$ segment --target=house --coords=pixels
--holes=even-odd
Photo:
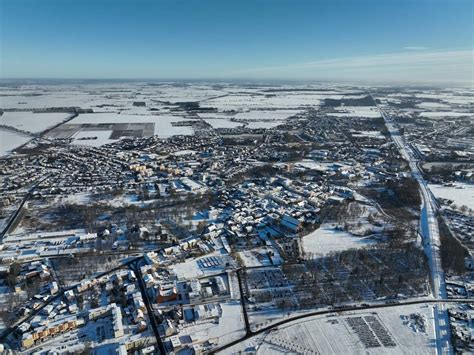
[[[301,228],[301,222],[298,220],[287,214],[284,214],[280,220],[280,224],[283,230],[285,230],[291,233],[297,233]]]
[[[166,319],[162,324],[165,336],[171,336],[177,334],[178,332],[176,328],[170,319]]]
[[[465,265],[466,269],[470,270],[474,270],[474,257],[470,256],[469,256],[465,258]]]
[[[178,291],[175,285],[173,284],[165,285],[163,284],[157,289],[156,298],[157,303],[160,303],[172,301],[176,300],[178,297]]]
[[[59,292],[59,288],[57,283],[58,282],[54,281],[49,284],[49,286],[51,295],[55,295],[56,294]]]

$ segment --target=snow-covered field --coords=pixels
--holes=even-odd
[[[469,208],[474,209],[474,184],[455,183],[455,186],[447,186],[436,184],[430,184],[429,187],[432,192],[437,198],[441,198],[445,199],[452,200],[454,204],[458,207],[465,205]]]
[[[13,132],[0,129],[0,156],[6,155],[10,153],[10,151],[24,144],[32,138],[30,137]]]
[[[91,195],[87,192],[82,192],[80,193],[64,195],[59,195],[55,197],[55,203],[58,204],[70,204],[85,205],[89,205],[91,202]]]
[[[63,121],[71,116],[71,114],[65,113],[44,113],[22,112],[5,112],[0,118],[0,124],[11,126],[16,128],[22,130],[34,133],[38,133],[59,123]]]
[[[98,114],[82,114],[68,123],[73,124],[96,123],[155,123],[155,135],[157,135],[164,138],[179,134],[186,135],[190,135],[194,133],[191,127],[173,126],[170,123],[183,121],[185,119],[181,116],[163,115],[134,115],[126,114],[104,113],[100,113]]]
[[[156,87],[157,92],[154,96],[155,99],[161,101],[167,101],[173,103],[179,102],[183,102],[200,101],[227,94],[225,90],[214,89],[208,86],[192,85],[175,86],[173,85],[161,85]]]
[[[359,132],[355,132],[351,135],[354,137],[365,137],[377,139],[385,139],[385,137],[378,131],[357,131]]]
[[[449,108],[450,106],[446,104],[437,102],[423,102],[419,104],[417,104],[418,107],[426,109],[437,108]]]
[[[275,330],[249,339],[233,347],[227,349],[222,353],[229,354],[238,353],[239,351],[252,346],[257,348],[257,354],[309,353],[332,354],[431,354],[435,353],[434,342],[433,315],[432,306],[422,304],[379,309],[371,311],[363,310],[348,313],[316,316],[282,325]],[[378,339],[380,346],[371,348],[365,347],[357,334],[348,324],[347,318],[356,318],[361,317],[364,323],[373,318],[385,330],[383,334],[388,334],[389,338],[396,346],[384,346],[378,336],[373,333],[374,338]],[[425,329],[414,327],[407,319],[414,314],[419,315],[425,325]]]
[[[336,230],[332,224],[322,224],[317,230],[303,237],[303,247],[305,252],[309,253],[325,255],[332,252],[336,252],[354,248],[362,248],[371,245],[375,241],[368,239],[354,236],[344,231]]]
[[[274,110],[266,111],[261,110],[257,111],[249,111],[237,113],[234,119],[248,121],[248,128],[271,128],[281,124],[289,117],[293,116],[301,112],[300,110]]]
[[[206,101],[206,106],[210,106],[218,108],[219,111],[242,110],[250,110],[270,108],[289,109],[293,108],[312,107],[319,106],[321,100],[324,96],[317,94],[285,93],[280,93],[274,96],[271,96],[259,94],[260,95],[244,94],[239,93]]]
[[[212,119],[204,118],[204,120],[208,123],[214,128],[234,128],[240,126],[242,126],[242,123],[236,122],[231,121],[227,119]]]
[[[435,111],[433,112],[424,112],[420,113],[420,116],[428,118],[440,118],[449,117],[451,118],[468,116],[466,117],[474,117],[473,113],[462,112],[442,111]]]
[[[321,171],[336,170],[343,170],[349,168],[349,166],[348,165],[337,162],[317,162],[313,160],[308,159],[304,159],[298,162],[294,165],[304,167],[309,169]]]
[[[453,91],[452,93],[431,93],[415,94],[415,97],[423,99],[423,98],[432,99],[437,99],[449,104],[468,105],[474,103],[474,94],[471,92],[459,92],[457,93]]]
[[[95,112],[116,112],[120,110],[129,110],[135,112],[143,111],[143,107],[132,106],[134,101],[144,101],[149,106],[159,107],[163,105],[159,101],[168,102],[199,101],[226,94],[228,93],[220,89],[215,89],[207,85],[176,85],[170,84],[151,85],[147,83],[131,82],[129,83],[89,83],[85,85],[74,84],[40,85],[24,85],[18,88],[6,87],[0,87],[1,101],[0,108],[23,108],[70,107],[93,108]]]
[[[172,123],[185,120],[182,116],[162,115],[137,115],[110,113],[98,113],[96,114],[82,114],[70,121],[69,124],[88,124],[111,123],[154,123],[154,134],[161,138],[167,138],[176,135],[192,135],[194,132],[192,128],[188,126],[173,126]],[[82,145],[98,146],[114,142],[119,140],[110,139],[110,131],[91,131],[80,131],[76,134],[74,143]],[[92,140],[78,140],[78,138],[85,137],[91,137],[96,135],[98,139]]]
[[[198,115],[214,127],[212,128],[234,128],[248,122],[247,128],[271,128],[284,123],[287,118],[302,112],[302,110],[248,110],[236,113],[235,115],[231,115],[224,113],[203,113]],[[230,121],[232,117],[238,121]]]
[[[80,131],[76,133],[73,137],[74,139],[73,144],[80,145],[92,146],[96,147],[115,142],[118,140],[110,139],[110,137],[113,131],[109,130],[95,131],[91,131]],[[97,139],[89,139],[85,140],[80,138],[89,138],[92,137],[97,137]]]
[[[377,108],[373,106],[343,106],[341,107],[335,107],[336,113],[328,113],[329,116],[344,117],[358,117],[377,118],[381,116]]]

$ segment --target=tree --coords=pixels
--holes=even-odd
[[[9,287],[12,288],[16,285],[16,279],[18,276],[21,270],[21,265],[15,262],[14,263],[10,265],[10,268],[8,273],[6,277],[6,282]]]

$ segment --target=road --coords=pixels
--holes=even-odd
[[[5,227],[0,233],[0,241],[4,238],[6,234],[10,232],[10,230],[14,225],[19,217],[22,210],[26,203],[33,195],[33,193],[37,186],[47,179],[51,175],[47,174],[38,181],[30,188],[25,196],[22,200],[18,208],[10,219],[6,226]]]
[[[420,222],[420,228],[423,239],[423,245],[429,264],[433,295],[438,300],[447,298],[444,274],[441,262],[441,254],[440,250],[441,246],[437,218],[436,219],[437,205],[437,201],[429,190],[418,165],[419,161],[410,149],[389,115],[382,109],[378,107],[393,141],[397,146],[402,156],[408,163],[413,177],[419,185],[422,199]],[[452,354],[452,350],[450,336],[449,315],[444,305],[435,306],[435,326],[436,346],[437,354]]]
[[[315,316],[330,314],[337,314],[343,312],[347,312],[365,310],[371,310],[395,307],[403,307],[408,305],[425,304],[434,304],[435,309],[446,303],[474,303],[474,299],[431,299],[411,300],[395,303],[372,304],[364,306],[354,305],[350,305],[343,308],[333,309],[327,309],[309,312],[291,317],[274,323],[270,325],[251,332],[242,337],[224,345],[214,349],[209,353],[213,354],[218,353],[227,349],[241,342],[263,333],[274,330],[278,327],[286,324],[295,321]]]
[[[248,336],[251,334],[251,330],[245,302],[245,297],[244,288],[242,280],[242,274],[241,276],[242,269],[238,269],[237,272],[238,283],[239,285],[240,299],[242,310],[243,313],[245,326],[246,336]]]
[[[143,279],[140,267],[140,262],[144,260],[141,258],[136,260],[128,265],[130,269],[134,271],[136,275],[141,294],[146,307],[151,326],[156,339],[160,354],[165,354],[167,353],[164,346],[159,333],[158,326],[152,306],[152,302],[150,301],[145,283]]]
[[[5,341],[8,336],[16,330],[22,324],[29,321],[44,308],[56,300],[64,297],[64,292],[71,290],[77,287],[81,282],[76,283],[76,284],[63,288],[61,292],[51,297],[39,307],[36,309],[31,310],[31,312],[27,315],[18,320],[12,325],[5,329],[0,335],[0,340],[1,342]],[[114,272],[120,269],[129,268],[129,265],[134,264],[143,258],[143,256],[133,258],[110,269],[104,272],[99,273],[92,278],[98,279],[106,275]]]

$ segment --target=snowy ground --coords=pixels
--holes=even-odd
[[[38,133],[43,131],[63,121],[71,116],[71,114],[65,113],[44,113],[22,112],[5,112],[0,118],[0,124],[11,126],[16,128],[22,130],[34,133]]]
[[[317,162],[313,160],[309,159],[303,159],[303,160],[296,162],[295,165],[303,167],[314,170],[323,171],[333,170],[334,171],[342,169],[349,168],[349,166],[345,164],[337,162]]]
[[[431,354],[435,353],[434,342],[433,315],[432,306],[422,305],[411,305],[390,308],[378,309],[371,311],[364,310],[331,315],[317,316],[289,323],[279,327],[274,331],[268,332],[249,339],[222,352],[222,354],[233,354],[248,347],[255,347],[257,354],[309,353],[330,354]],[[385,332],[396,346],[384,346],[378,337],[380,346],[372,348],[366,348],[363,344],[355,331],[348,325],[347,318],[361,317],[365,320],[370,319],[365,317],[375,317],[377,324],[381,325]],[[420,327],[413,326],[407,319],[412,314],[420,315],[426,326],[424,330]]]
[[[450,105],[442,103],[434,102],[423,102],[419,104],[416,105],[419,107],[424,109],[441,108],[449,108],[450,106]]]
[[[170,266],[170,269],[177,275],[179,279],[192,279],[222,272],[225,270],[225,264],[228,260],[230,258],[227,254],[225,255],[218,251],[214,252],[201,257],[188,259],[181,263],[176,263]],[[217,266],[210,267],[205,268],[201,266],[199,261],[210,257],[216,257],[220,262]]]
[[[335,230],[332,224],[322,224],[320,228],[309,234],[303,237],[303,247],[306,253],[309,253],[325,255],[332,252],[336,252],[354,248],[361,248],[366,247],[374,243],[374,241],[369,239],[354,236],[344,231]]]
[[[238,339],[245,335],[245,325],[240,302],[236,300],[219,303],[222,309],[222,316],[217,324],[207,321],[200,322],[180,328],[179,336],[190,335],[193,339],[200,340],[208,340],[221,346]]]
[[[339,112],[335,113],[328,113],[329,116],[346,117],[360,117],[377,118],[381,116],[376,106],[343,106],[341,107],[335,107],[335,110]]]
[[[385,135],[384,137],[379,131],[359,131],[352,133],[353,138],[354,137],[359,137],[363,138],[365,137],[377,139],[385,139]]]
[[[313,107],[318,106],[323,98],[329,97],[317,94],[309,94],[282,92],[275,96],[257,95],[237,93],[228,96],[206,101],[205,104],[209,106],[216,107],[220,111],[240,110],[244,109],[248,110],[270,108],[288,109],[292,108]]]
[[[457,183],[453,186],[446,186],[435,184],[430,184],[429,187],[435,197],[440,198],[452,200],[454,204],[458,207],[465,205],[469,208],[474,209],[474,184],[469,184]]]
[[[420,116],[428,118],[433,118],[435,119],[447,117],[453,118],[458,117],[468,116],[469,117],[474,117],[473,113],[462,112],[442,111],[437,111],[433,112],[424,112],[420,113]]]
[[[114,139],[109,139],[113,131],[109,130],[95,131],[87,131],[79,131],[71,137],[74,139],[72,143],[78,145],[94,146],[95,147],[100,146],[118,141]],[[95,139],[81,139],[84,138],[89,138],[91,137],[98,137]]]
[[[153,134],[161,138],[168,138],[174,135],[192,135],[194,132],[192,128],[188,126],[174,126],[171,124],[185,120],[182,116],[164,115],[136,114],[119,114],[110,112],[108,113],[82,114],[69,122],[70,125],[90,124],[111,123],[154,123],[154,130]],[[111,139],[111,130],[88,130],[80,130],[73,136],[74,140],[74,144],[94,146],[98,146],[118,141],[118,139]],[[83,140],[79,139],[85,137],[98,137],[94,139]]]
[[[435,99],[440,100],[446,103],[451,104],[455,104],[466,105],[474,103],[474,97],[472,92],[462,92],[456,93],[454,89],[452,93],[432,93],[416,94],[415,96],[418,98]]]
[[[6,155],[10,153],[10,151],[24,144],[29,141],[31,137],[13,132],[0,129],[0,156]]]
[[[172,123],[179,122],[184,120],[183,116],[161,115],[134,115],[126,114],[104,113],[98,114],[82,114],[68,123],[73,124],[96,123],[154,123],[155,127],[154,134],[164,138],[174,135],[182,134],[185,135],[190,135],[194,133],[191,127],[172,126]]]
[[[86,192],[83,192],[79,193],[64,195],[59,195],[55,197],[55,203],[58,204],[72,204],[83,205],[87,205],[91,203],[91,197],[90,193]]]
[[[214,128],[234,128],[240,126],[244,125],[243,124],[239,122],[235,122],[228,120],[230,119],[222,118],[203,118],[204,120]]]
[[[245,267],[266,266],[272,265],[271,261],[268,256],[270,248],[265,247],[261,247],[256,249],[243,251],[237,253],[241,259]]]

